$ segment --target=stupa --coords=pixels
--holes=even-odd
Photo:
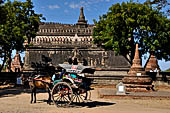
[[[158,62],[155,56],[154,55],[154,51],[151,51],[150,54],[149,58],[145,66],[143,67],[145,67],[145,71],[148,72],[160,72],[160,68],[158,64]]]
[[[18,51],[16,51],[16,54],[13,61],[11,63],[11,71],[14,72],[18,72],[22,71],[23,66],[20,55]]]
[[[147,76],[145,70],[142,66],[141,64],[141,60],[139,56],[138,44],[136,44],[135,56],[133,60],[133,63],[128,73],[128,76],[124,77],[122,80],[126,87],[126,91],[136,91],[134,92],[143,91],[147,91],[151,89],[152,87],[153,89],[152,80],[148,75]]]

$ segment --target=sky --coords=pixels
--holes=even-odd
[[[51,22],[57,22],[67,24],[76,24],[77,21],[80,13],[80,7],[84,7],[84,12],[86,19],[86,21],[87,19],[89,24],[93,24],[93,19],[94,19],[98,20],[99,16],[105,14],[109,10],[107,9],[113,5],[111,4],[117,4],[115,3],[126,1],[124,0],[33,0],[34,6],[35,6],[35,10],[37,13],[41,13],[46,19],[46,21]]]
[[[100,15],[101,16],[107,13],[109,8],[114,4],[124,2],[130,1],[128,0],[32,0],[34,7],[35,12],[39,14],[43,14],[43,17],[47,18],[45,22],[56,22],[66,24],[76,24],[78,20],[80,13],[80,7],[84,7],[84,14],[87,21],[88,19],[88,24],[93,24],[93,19],[98,20]],[[170,62],[160,61],[159,62],[160,68],[163,70],[170,68]],[[134,0],[132,1],[137,1],[141,3],[142,3],[146,0]],[[147,59],[144,59],[142,64],[144,65]],[[20,1],[26,1],[24,0],[17,0]]]

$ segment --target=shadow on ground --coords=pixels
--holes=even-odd
[[[89,101],[91,102],[79,103],[73,103],[66,107],[63,108],[71,108],[69,107],[74,108],[79,108],[84,107],[91,108],[103,106],[110,106],[116,104],[116,103],[107,102],[95,101]],[[47,103],[47,100],[37,100],[37,103]],[[54,105],[54,104],[51,100],[51,104],[49,105]],[[63,107],[58,107],[61,108]]]
[[[30,89],[25,89],[25,88],[13,86],[14,87],[10,87],[2,88],[0,90],[0,98],[7,97],[9,97],[22,94],[23,93],[29,93],[29,94],[31,93]],[[116,104],[116,103],[107,102],[95,101],[87,101],[89,102],[79,103],[73,103],[67,107],[77,108],[81,108],[84,107],[91,108],[103,106],[110,106]],[[37,100],[37,103],[47,103],[47,99],[43,99],[45,100]],[[37,93],[48,93],[44,90],[37,90]],[[52,103],[51,101],[51,105],[54,105],[53,101]]]
[[[13,86],[11,87],[0,88],[0,98],[5,97],[9,97],[19,95],[22,93],[29,93],[30,95],[31,91],[29,88],[24,89],[26,88]],[[48,92],[44,90],[40,90],[38,89],[36,93],[38,94],[39,93],[46,93]]]
[[[14,96],[22,93],[23,91],[23,89],[15,87],[16,86],[8,86],[10,87],[5,87],[0,89],[0,97],[5,97]]]
[[[107,102],[95,101],[89,101],[91,102],[81,103],[75,103],[70,106],[73,107],[84,107],[91,108],[103,106],[110,106],[116,104],[116,103]]]

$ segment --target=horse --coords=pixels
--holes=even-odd
[[[36,90],[39,89],[46,89],[48,92],[49,97],[47,103],[48,104],[52,103],[51,102],[51,91],[52,81],[51,76],[47,76],[35,75],[37,76],[30,77],[29,80],[29,84],[31,91],[31,99],[30,103],[32,104],[33,102],[36,103]]]

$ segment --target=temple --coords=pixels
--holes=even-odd
[[[41,62],[42,56],[43,55],[52,59],[52,65],[56,67],[57,67],[58,64],[64,63],[68,63],[68,59],[73,60],[76,58],[78,60],[78,64],[84,64],[82,63],[86,61],[86,65],[94,67],[96,70],[96,75],[113,75],[113,73],[116,75],[120,74],[121,75],[127,75],[127,71],[129,70],[130,66],[130,65],[126,59],[122,56],[116,56],[114,52],[115,51],[107,51],[103,49],[98,47],[94,44],[93,45],[93,40],[92,36],[94,25],[90,24],[87,23],[87,19],[86,21],[83,10],[82,6],[80,9],[80,15],[78,20],[76,24],[69,24],[51,23],[53,22],[47,23],[41,23],[39,27],[39,31],[37,32],[37,36],[33,39],[31,39],[31,42],[32,46],[27,49],[25,53],[24,71],[27,72],[32,71],[31,64],[33,62]]]

